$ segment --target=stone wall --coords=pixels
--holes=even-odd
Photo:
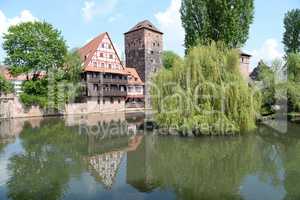
[[[95,113],[105,113],[124,112],[126,108],[125,103],[125,98],[101,98],[99,101],[98,98],[89,98],[86,103],[74,103],[65,105],[65,110],[60,113],[55,112],[51,112],[41,109],[37,106],[33,106],[25,108],[16,96],[9,96],[3,97],[3,95],[0,99],[0,118],[4,119],[11,118],[24,118],[37,117],[57,115],[83,115]]]
[[[162,67],[162,62],[161,57],[163,49],[163,34],[147,29],[140,29],[135,31],[125,34],[125,46],[126,62],[126,66],[135,68],[139,74],[141,78],[145,83],[145,105],[147,109],[151,108],[150,90],[151,80],[151,76],[156,72]]]

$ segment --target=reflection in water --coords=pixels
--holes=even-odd
[[[298,125],[289,125],[289,134],[277,133],[268,128],[263,126],[255,133],[240,137],[196,138],[192,139],[175,137],[164,137],[153,135],[144,135],[140,128],[144,121],[144,115],[133,115],[127,116],[121,115],[94,115],[61,119],[37,119],[26,121],[8,121],[0,123],[0,169],[5,169],[8,175],[4,180],[4,184],[0,188],[0,199],[25,199],[121,199],[257,199],[300,199],[300,138]]]

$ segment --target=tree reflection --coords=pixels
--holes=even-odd
[[[12,199],[34,199],[60,199],[64,193],[68,186],[68,182],[71,174],[77,174],[80,172],[81,168],[80,160],[78,159],[79,153],[83,148],[86,142],[80,138],[77,134],[73,134],[72,129],[65,127],[63,121],[51,121],[47,120],[42,124],[41,128],[33,129],[26,126],[20,136],[24,149],[24,153],[20,155],[16,155],[11,158],[9,167],[13,173],[8,183],[9,193],[9,197]]]
[[[271,176],[278,180],[276,163],[268,159],[269,154],[267,148],[271,146],[265,146],[265,142],[257,137],[253,136],[247,136],[231,138],[206,138],[194,139],[172,138],[153,136],[147,136],[137,151],[128,154],[127,182],[136,188],[143,192],[149,192],[158,187],[166,190],[170,189],[175,191],[179,199],[243,199],[240,195],[240,187],[245,177],[252,174],[257,174],[263,179],[264,176]],[[262,154],[261,151],[265,151],[268,155]]]

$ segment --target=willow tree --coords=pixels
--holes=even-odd
[[[175,61],[171,71],[163,69],[157,75],[153,77],[153,84],[151,88],[152,102],[152,106],[155,112],[155,119],[161,127],[170,128],[178,130],[182,133],[187,133],[196,135],[203,134],[218,135],[223,134],[236,133],[253,129],[256,127],[255,121],[260,107],[260,94],[255,92],[253,88],[248,87],[247,83],[243,78],[240,72],[239,65],[239,55],[238,50],[227,49],[224,44],[218,43],[213,43],[209,46],[203,46],[199,45],[190,50],[184,61]]]

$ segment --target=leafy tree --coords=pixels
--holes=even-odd
[[[30,72],[32,71],[45,70],[47,71],[52,68],[57,68],[62,66],[64,62],[64,58],[67,52],[67,48],[64,40],[59,31],[55,29],[52,25],[45,22],[27,22],[15,26],[11,26],[6,34],[4,34],[4,42],[3,47],[7,54],[7,56],[5,59],[5,64],[11,66],[12,73],[17,74]]]
[[[284,32],[283,42],[285,46],[285,50],[286,54],[300,52],[300,9],[294,9],[286,13],[284,20],[285,34]]]
[[[273,113],[272,107],[275,103],[276,99],[275,98],[275,91],[276,87],[275,82],[275,73],[273,69],[273,63],[271,67],[267,65],[262,61],[260,61],[258,65],[249,76],[255,81],[259,81],[263,87],[261,90],[262,98],[262,107],[261,114],[264,115],[268,115]]]
[[[300,54],[298,53],[292,53],[287,56],[287,62],[286,67],[288,78],[288,80],[285,86],[286,86],[288,93],[289,112],[299,112],[300,110],[300,63]]]
[[[205,134],[230,134],[250,130],[255,128],[256,115],[259,111],[260,107],[260,95],[247,85],[240,72],[239,51],[227,49],[224,44],[217,44],[213,43],[209,46],[199,46],[192,48],[183,62],[178,62],[173,65],[171,70],[164,69],[153,78],[153,84],[151,89],[152,103],[152,107],[156,112],[155,117],[160,126],[167,128],[174,128],[185,134],[186,130],[194,135]]]
[[[0,96],[1,94],[2,93],[6,93],[4,94],[11,93],[12,93],[14,89],[12,83],[8,81],[1,75],[0,76]]]
[[[176,60],[181,59],[180,56],[179,56],[175,53],[172,51],[164,51],[162,55],[162,59],[163,65],[166,69],[170,69],[173,65]]]
[[[64,69],[66,73],[65,76],[66,79],[74,83],[78,83],[79,80],[80,82],[81,74],[83,71],[82,66],[82,62],[80,57],[76,50],[74,50],[70,52],[69,51],[65,58],[64,65]]]
[[[196,45],[199,41],[207,45],[211,40],[216,41],[223,41],[228,47],[241,47],[246,41],[248,37],[250,24],[252,24],[254,12],[254,4],[253,0],[234,0],[230,1],[226,0],[183,0],[180,12],[183,25],[186,33],[185,38],[185,45],[187,49]]]

